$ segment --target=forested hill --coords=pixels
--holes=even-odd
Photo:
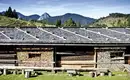
[[[110,13],[112,14],[109,14],[109,16],[101,18],[95,21],[95,22],[88,25],[90,27],[130,27],[130,14],[114,13]]]

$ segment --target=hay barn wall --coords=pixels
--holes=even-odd
[[[123,63],[124,65],[125,63],[125,59],[124,55],[125,53],[125,49],[116,49],[112,48],[114,49],[110,48],[112,49],[98,49],[96,50],[97,56],[97,68],[108,68],[113,71],[119,71],[124,69]]]
[[[18,66],[22,66],[35,67],[53,67],[53,51],[25,51],[23,52],[22,50],[21,52],[17,52],[17,56],[18,60],[19,61]]]
[[[126,64],[130,64],[130,59],[129,54],[130,56],[130,51],[129,47],[89,47],[83,46],[85,47],[77,46],[78,47],[72,46],[65,46],[53,47],[49,48],[44,46],[39,47],[33,46],[34,47],[29,46],[25,48],[25,46],[21,47],[13,46],[0,46],[1,47],[0,52],[0,65],[11,66],[20,66],[37,67],[55,67],[72,68],[108,68],[113,71],[119,71],[124,69],[123,65]]]

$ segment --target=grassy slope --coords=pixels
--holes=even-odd
[[[73,76],[75,77],[68,76],[68,74],[59,73],[55,74],[51,73],[43,73],[43,74],[36,77],[32,77],[28,79],[25,79],[24,76],[25,75],[14,75],[12,74],[8,75],[4,76],[6,75],[1,75],[0,78],[0,80],[126,80],[130,80],[130,77],[126,76],[126,73],[119,73],[115,73],[116,76],[115,76],[109,77],[110,76],[99,77],[93,78],[86,76]],[[120,74],[124,75],[125,74],[125,76],[118,76],[116,75],[119,75]]]
[[[27,21],[21,20],[16,19],[3,16],[0,16],[0,26],[43,26],[43,24],[36,22]]]
[[[93,23],[88,26],[91,27],[103,27],[101,26],[106,27],[107,26],[108,27],[127,27],[128,25],[128,23],[127,18],[123,17],[115,17],[117,18],[109,17],[105,17],[107,18],[100,19]],[[104,24],[105,26],[103,26]]]

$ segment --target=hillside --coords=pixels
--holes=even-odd
[[[45,26],[41,23],[29,21],[20,20],[16,19],[3,16],[0,16],[0,26]]]
[[[113,14],[109,14],[109,16],[101,18],[97,20],[93,23],[87,26],[92,27],[129,27],[130,25],[130,14],[126,14],[116,13],[111,13]]]

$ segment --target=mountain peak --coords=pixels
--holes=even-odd
[[[64,15],[69,15],[73,13],[67,13]]]
[[[77,15],[79,14],[71,13],[67,13],[65,14],[63,15]]]
[[[41,17],[37,20],[43,20],[51,17],[46,11],[45,13],[41,15]]]
[[[44,14],[49,15],[46,11]]]

